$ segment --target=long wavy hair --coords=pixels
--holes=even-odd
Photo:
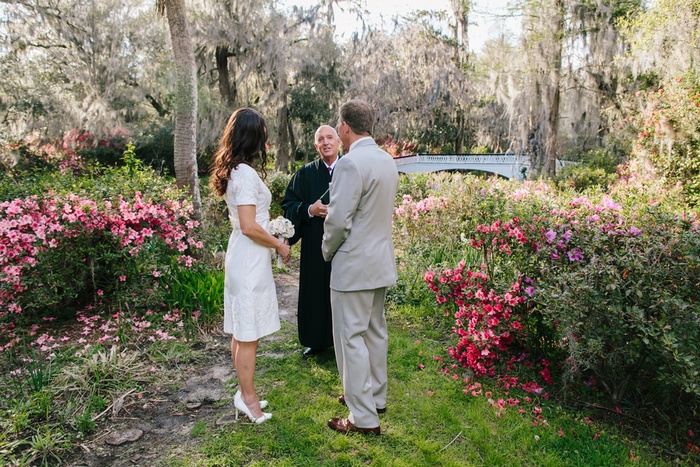
[[[218,196],[225,195],[231,171],[236,168],[242,163],[252,166],[258,158],[260,159],[259,170],[263,179],[266,175],[265,166],[267,162],[267,156],[265,148],[268,133],[265,119],[261,113],[251,108],[239,108],[232,113],[226,125],[218,146],[210,172],[210,185]]]

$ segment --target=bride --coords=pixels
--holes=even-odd
[[[232,227],[225,260],[224,319],[224,332],[232,335],[231,348],[232,359],[239,381],[239,389],[234,398],[237,418],[239,410],[247,415],[252,422],[261,423],[272,417],[271,413],[261,412],[267,405],[267,401],[259,401],[254,385],[257,344],[260,338],[272,334],[280,329],[277,298],[271,263],[271,248],[283,258],[284,264],[289,260],[290,248],[286,240],[280,240],[270,234],[268,229],[271,194],[254,166],[260,167],[261,175],[265,177],[267,129],[264,117],[256,110],[249,108],[240,108],[233,112],[228,121],[214,157],[210,182],[215,193],[225,198]]]

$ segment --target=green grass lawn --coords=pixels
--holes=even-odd
[[[443,316],[428,306],[396,306],[389,310],[389,386],[387,412],[380,415],[381,437],[356,434],[342,435],[325,426],[329,418],[348,415],[347,409],[336,401],[342,390],[332,351],[306,360],[302,359],[295,323],[283,321],[281,331],[260,341],[256,383],[260,396],[268,400],[273,419],[258,426],[243,419],[228,425],[216,425],[216,421],[233,410],[231,401],[239,383],[234,375],[224,382],[225,397],[199,410],[188,411],[176,395],[191,375],[229,366],[228,337],[221,334],[218,323],[189,340],[137,341],[125,336],[125,351],[97,345],[85,355],[79,356],[69,344],[57,351],[55,360],[28,360],[20,376],[5,372],[0,381],[2,391],[13,396],[0,400],[0,465],[85,465],[79,455],[86,444],[99,451],[105,449],[103,438],[110,432],[155,415],[135,409],[146,402],[174,404],[158,414],[166,421],[172,416],[180,416],[178,435],[150,432],[151,439],[113,449],[113,455],[136,459],[149,455],[149,465],[176,466],[363,466],[553,466],[698,465],[698,454],[683,451],[686,434],[636,437],[643,422],[631,414],[593,408],[588,413],[554,399],[516,389],[508,391],[491,379],[481,379],[477,397],[465,390],[463,369],[455,365],[445,350],[456,341]],[[128,413],[110,418],[110,408],[119,396],[127,396]],[[3,361],[7,369],[18,366],[8,353]]]
[[[488,381],[484,381],[484,391],[492,391],[493,400],[510,397],[521,400],[519,405],[506,408],[500,415],[484,395],[474,397],[463,392],[464,383],[438,371],[442,367],[433,359],[434,355],[445,356],[446,343],[430,338],[431,332],[398,320],[396,311],[390,316],[389,385],[387,412],[380,416],[382,433],[379,437],[356,434],[343,435],[326,428],[328,418],[347,415],[347,410],[336,401],[342,390],[332,353],[303,361],[298,350],[295,325],[285,323],[277,339],[261,341],[256,384],[262,397],[269,400],[273,419],[260,425],[242,422],[221,427],[197,421],[191,434],[198,442],[180,451],[173,451],[160,461],[163,466],[237,466],[241,465],[280,466],[555,466],[683,465],[692,465],[693,458],[663,460],[643,443],[628,439],[615,428],[560,407],[553,401],[533,400],[530,404],[523,401],[527,394],[521,391],[507,395]],[[535,407],[541,409],[542,417],[534,427]]]

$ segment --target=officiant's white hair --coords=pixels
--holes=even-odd
[[[318,138],[319,133],[322,129],[326,128],[331,129],[337,139],[339,137],[337,132],[336,129],[329,125],[321,125],[316,131],[314,136],[314,140],[315,142]]]

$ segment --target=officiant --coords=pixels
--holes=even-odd
[[[326,216],[329,199],[328,191],[334,167],[338,157],[341,142],[335,129],[327,125],[321,125],[315,133],[314,145],[320,157],[299,169],[292,177],[286,190],[282,205],[286,217],[294,224],[295,234],[289,241],[291,246],[301,240],[299,288],[297,318],[299,341],[305,348],[302,355],[305,359],[316,355],[333,346],[333,340],[330,298],[330,283],[331,263],[324,261],[321,251],[321,243],[324,231],[323,225]]]

